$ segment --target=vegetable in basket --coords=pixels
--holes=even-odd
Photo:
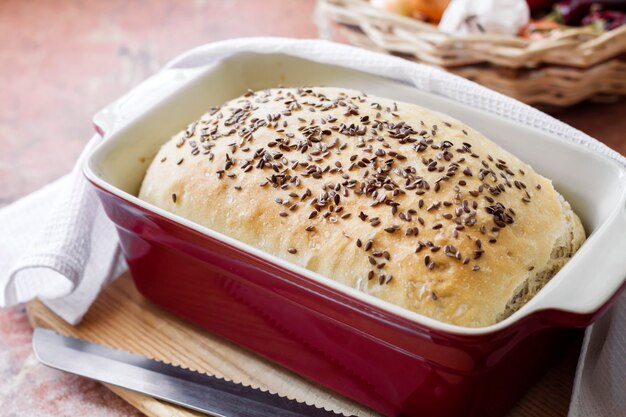
[[[450,2],[450,0],[370,0],[373,7],[406,16],[410,16],[422,20],[428,20],[438,24],[444,11]]]
[[[609,31],[626,24],[626,0],[458,0],[370,0],[373,7],[402,15],[436,23],[441,31],[457,35],[485,33],[501,35],[520,36],[532,39],[539,39],[547,37],[555,30],[565,29],[570,26],[592,25],[597,31]],[[552,12],[548,13],[551,5],[553,7]],[[530,12],[534,17],[530,21]]]
[[[601,11],[615,11],[626,10],[626,0],[567,0],[558,2],[554,7],[557,18],[557,20],[566,25],[577,26],[584,22],[585,17]]]
[[[441,31],[457,35],[486,33],[491,34],[517,36],[528,23],[530,16],[529,6],[525,0],[453,0],[445,11],[438,27]]]
[[[609,31],[617,28],[623,25],[626,25],[626,13],[618,11],[605,10],[603,11],[595,11],[583,18],[582,23],[584,25],[592,25],[600,31]]]

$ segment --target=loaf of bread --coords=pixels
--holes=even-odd
[[[397,102],[346,89],[314,87],[308,88],[279,88],[248,93],[211,110],[163,145],[149,167],[138,196],[147,202],[393,304],[445,322],[468,327],[487,326],[505,318],[529,300],[565,264],[586,238],[579,219],[549,180],[475,130],[452,118],[412,104]]]

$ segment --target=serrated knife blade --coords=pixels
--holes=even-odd
[[[344,415],[292,400],[281,396],[216,377],[171,365],[134,354],[77,339],[64,336],[48,329],[36,328],[33,335],[33,350],[40,362],[47,366],[138,392],[191,409],[219,417],[265,417],[269,416],[286,417],[335,417]]]

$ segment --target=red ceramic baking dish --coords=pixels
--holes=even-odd
[[[83,171],[97,191],[108,214],[118,228],[122,248],[138,290],[151,301],[316,382],[389,416],[502,416],[540,373],[544,371],[567,343],[608,308],[624,286],[626,272],[626,172],[617,163],[590,150],[509,120],[373,75],[278,54],[242,53],[200,70],[164,70],[100,116],[99,129],[108,133],[100,146],[89,156]],[[136,195],[148,165],[162,143],[210,107],[237,96],[248,88],[259,89],[279,85],[335,85],[414,103],[449,114],[479,130],[553,180],[557,189],[568,199],[582,219],[589,237],[575,257],[525,306],[505,320],[485,328],[465,328],[442,323],[398,307],[287,262],[143,202]],[[112,127],[112,121],[123,119],[123,127]]]

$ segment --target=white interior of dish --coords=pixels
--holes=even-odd
[[[586,148],[534,129],[398,82],[369,74],[283,55],[264,55],[245,52],[201,70],[167,70],[158,74],[125,99],[108,109],[110,119],[124,126],[113,132],[107,132],[106,138],[86,162],[85,173],[95,183],[127,200],[279,264],[397,314],[445,331],[467,334],[487,333],[509,325],[524,316],[540,309],[553,308],[584,314],[595,311],[618,289],[626,276],[626,171],[613,161]],[[509,318],[492,326],[474,329],[450,325],[411,312],[335,282],[326,278],[145,203],[135,197],[147,168],[160,146],[171,137],[210,108],[242,94],[248,89],[261,89],[279,86],[321,85],[351,88],[371,94],[417,104],[449,115],[473,127],[535,168],[539,173],[553,180],[555,186],[571,204],[583,222],[589,238],[573,259],[529,302]]]

